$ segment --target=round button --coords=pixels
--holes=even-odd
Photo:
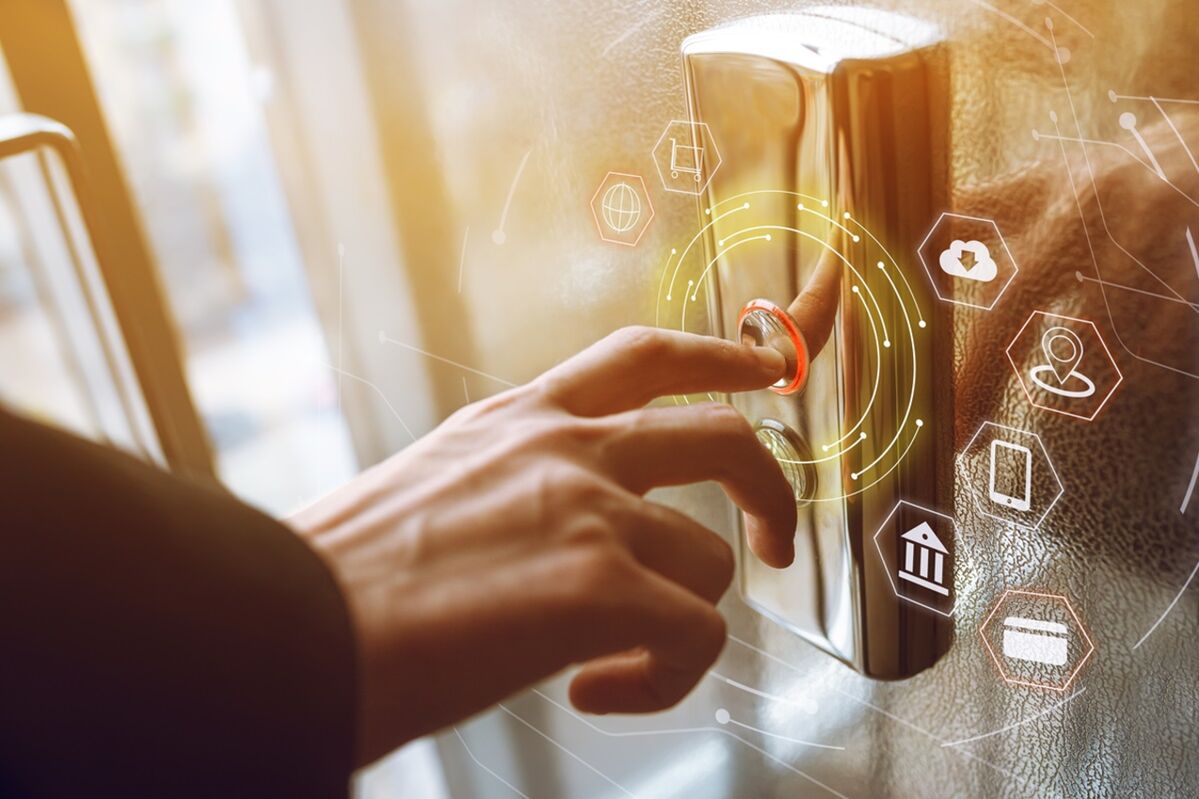
[[[758,440],[778,462],[785,478],[791,486],[797,503],[802,504],[811,500],[815,493],[816,485],[816,474],[809,449],[799,435],[784,424],[771,418],[760,420],[755,429],[755,434]]]
[[[786,364],[786,371],[783,378],[769,388],[782,396],[797,393],[804,387],[807,378],[809,358],[806,343],[795,322],[784,309],[765,299],[755,299],[744,305],[739,316],[739,338],[743,344],[769,347],[783,354]]]

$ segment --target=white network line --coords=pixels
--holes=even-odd
[[[513,389],[517,384],[450,359],[424,350],[414,346],[391,338],[382,330],[378,334],[380,342],[394,345],[458,368],[476,375],[490,379]]]
[[[584,766],[592,772],[629,797],[635,797],[631,792],[584,759],[520,716],[500,702],[499,709],[523,724],[553,745],[565,754]]]
[[[1086,691],[1085,687],[1077,690],[1069,696],[1034,714],[999,729],[959,740],[942,743],[941,747],[954,747],[964,744],[988,738],[1015,729],[1050,713],[1060,708]]]
[[[1173,293],[1178,294],[1170,286],[1115,240],[1107,224],[1106,215],[1099,194],[1098,181],[1085,144],[1081,147],[1090,178],[1091,186],[1106,234],[1115,246]],[[1124,341],[1115,322],[1105,288],[1100,283],[1100,289],[1110,324],[1119,344],[1130,356],[1140,361],[1195,379],[1199,379],[1199,375],[1148,358],[1132,351]],[[1073,176],[1067,162],[1066,170],[1079,212],[1093,265],[1099,278],[1103,278],[1094,249],[1089,228],[1085,218]],[[1064,66],[1059,62],[1059,71],[1077,133],[1079,141],[1085,141]],[[1059,145],[1065,160],[1064,137],[1059,136]],[[1119,145],[1115,145],[1129,153],[1132,158],[1137,157]],[[1178,190],[1185,197],[1193,203],[1193,199]],[[1057,127],[1056,116],[1054,118],[1055,130]],[[1052,38],[1053,32],[1051,27],[1049,32]]]
[[[492,239],[495,244],[500,245],[506,241],[506,226],[509,212],[516,189],[532,152],[530,148],[524,155],[518,165],[509,188],[502,211],[498,226],[492,233]]]
[[[1159,617],[1140,639],[1132,648],[1135,652],[1156,629],[1166,617],[1171,612],[1191,583],[1199,569],[1199,562],[1197,562],[1187,579],[1169,604]]]
[[[530,799],[530,797],[522,791],[479,760],[475,755],[456,725],[452,728],[454,733],[462,745],[470,759],[478,766],[512,791],[525,799]]]
[[[919,733],[941,744],[945,743],[946,739],[914,723],[896,715],[834,685],[833,690],[850,701],[872,710],[909,729]],[[1039,792],[1032,791],[1023,777],[1005,768],[978,756],[967,750],[950,746],[949,750],[968,759],[989,767],[1018,783],[1029,795],[1039,795]],[[728,639],[803,677],[803,671],[788,662],[730,633]]]
[[[841,799],[850,799],[843,794],[812,776],[770,753],[765,749],[725,728],[708,726],[650,730],[610,731],[603,729],[572,709],[558,702],[538,689],[532,689],[534,693],[594,731],[607,737],[617,738],[702,733],[717,733],[737,740],[775,763],[822,788]]]
[[[806,698],[799,699],[768,693],[744,684],[730,678],[711,669],[707,675],[738,689],[761,698],[799,708],[805,712],[811,714],[816,712],[816,707],[814,701]]]
[[[1180,513],[1185,513],[1189,505],[1195,489],[1197,480],[1199,477],[1199,454],[1196,458],[1196,463],[1191,476],[1189,484],[1179,509]]]
[[[345,377],[365,385],[374,391],[380,398],[393,416],[399,423],[412,440],[413,442],[417,441],[417,437],[410,428],[391,403],[385,393],[376,385],[372,382],[355,374],[340,369],[331,365],[325,364],[326,368],[330,369],[340,377]]]

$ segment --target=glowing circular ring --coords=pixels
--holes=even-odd
[[[687,307],[694,302],[718,260],[733,249],[757,241],[770,242],[776,230],[809,240],[840,261],[854,278],[853,294],[862,304],[857,310],[867,322],[874,347],[874,378],[870,396],[850,429],[822,447],[825,456],[780,459],[801,466],[815,466],[836,460],[860,445],[868,436],[858,430],[871,416],[883,372],[883,352],[892,353],[891,335],[869,282],[856,263],[864,254],[851,256],[833,243],[827,234],[816,235],[792,224],[757,224],[770,221],[770,217],[747,220],[749,224],[738,225],[732,217],[754,207],[750,200],[758,196],[790,196],[796,199],[799,211],[812,215],[856,242],[868,239],[882,256],[875,264],[886,281],[880,288],[888,289],[898,303],[899,315],[894,331],[904,330],[910,346],[912,362],[916,362],[916,326],[922,331],[927,327],[917,296],[898,261],[860,221],[845,213],[825,212],[829,201],[792,190],[762,189],[744,192],[724,199],[703,210],[707,220],[681,247],[669,249],[657,288],[655,323],[662,326],[663,302],[680,301],[678,329],[687,331]],[[907,379],[908,397],[900,419],[893,419],[893,433],[872,460],[849,475],[856,487],[809,497],[810,502],[840,501],[862,494],[897,470],[915,444],[925,421],[913,415],[916,384],[914,371]],[[790,326],[767,308],[754,308],[780,345],[790,338]],[[694,279],[687,279],[685,289],[677,283],[686,265],[698,259]],[[735,229],[716,238],[713,227],[727,218]],[[696,248],[707,234],[716,246],[714,254]],[[811,370],[810,352],[804,347],[805,375]],[[675,403],[690,404],[687,395],[675,396]],[[708,400],[717,401],[713,393],[708,393]]]
[[[747,317],[756,311],[761,311],[770,315],[784,329],[795,352],[795,372],[790,381],[781,386],[775,384],[768,388],[779,395],[789,395],[799,392],[804,387],[809,370],[809,351],[802,333],[789,313],[771,301],[759,298],[750,301],[741,309],[738,319],[738,328],[741,329]]]

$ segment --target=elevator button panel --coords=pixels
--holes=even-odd
[[[714,332],[737,342],[779,350],[786,362],[786,375],[767,390],[736,393],[729,399],[754,425],[758,440],[774,456],[796,496],[795,562],[782,570],[766,566],[749,550],[743,525],[738,544],[738,586],[744,601],[758,612],[869,677],[899,680],[929,668],[947,651],[953,636],[952,619],[898,596],[895,558],[881,556],[872,536],[901,501],[938,511],[953,509],[953,304],[938,301],[915,255],[930,224],[948,204],[949,80],[938,28],[912,16],[850,6],[831,6],[746,18],[688,37],[682,48],[690,120],[720,142],[722,162],[699,195],[700,247],[679,247],[663,286],[664,310],[686,330],[688,306],[702,288]],[[942,568],[946,591],[955,572]]]

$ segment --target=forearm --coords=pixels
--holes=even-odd
[[[0,576],[0,636],[6,652],[0,663],[0,778],[19,795],[233,795],[257,789],[264,795],[314,796],[346,791],[353,745],[354,653],[344,602],[322,561],[289,530],[216,489],[190,485],[128,457],[0,412],[0,505],[5,513]]]

